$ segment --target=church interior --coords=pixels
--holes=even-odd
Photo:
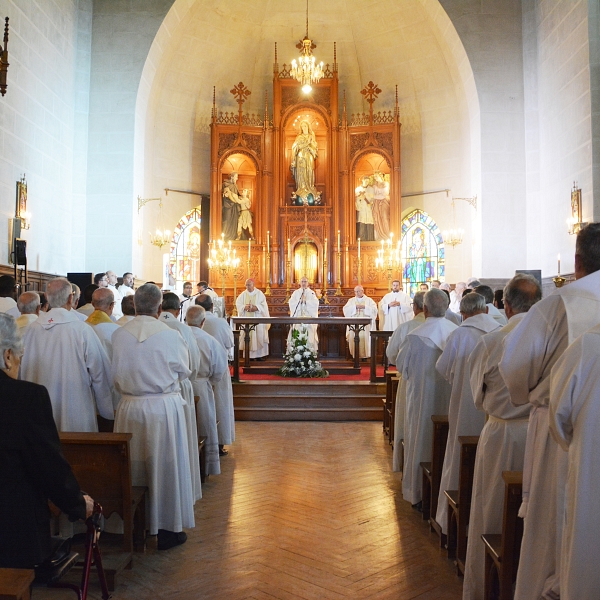
[[[43,291],[52,278],[107,272],[133,273],[135,289],[148,282],[181,295],[184,283],[206,281],[222,301],[221,313],[240,319],[237,298],[248,280],[266,295],[267,317],[294,317],[289,300],[305,278],[319,300],[320,317],[343,318],[358,286],[377,303],[398,283],[408,296],[446,282],[449,293],[471,278],[497,291],[517,273],[533,274],[546,296],[576,279],[575,240],[586,224],[600,221],[600,81],[600,8],[590,0],[286,0],[0,0],[0,18],[6,18],[0,75],[0,275],[15,275],[19,291]],[[460,503],[455,499],[455,547],[445,526],[435,522],[435,501],[427,514],[402,500],[402,473],[391,470],[395,400],[402,378],[389,373],[386,349],[391,334],[377,337],[367,354],[344,328],[319,325],[319,356],[327,360],[333,380],[279,386],[274,380],[288,343],[288,325],[273,323],[269,332],[270,357],[264,365],[239,352],[245,333],[236,334],[233,376],[238,439],[222,463],[222,475],[206,478],[204,498],[196,506],[196,529],[178,555],[161,555],[151,546],[116,580],[114,598],[405,598],[428,599],[485,598],[462,590],[466,547],[460,547]],[[315,397],[311,407],[281,408],[259,399]],[[317,62],[318,75],[304,81],[296,62],[303,53]],[[71,597],[64,591],[34,589],[33,599]],[[384,330],[381,305],[373,317]],[[89,597],[103,597],[94,581]],[[484,597],[513,598],[508,593]]]

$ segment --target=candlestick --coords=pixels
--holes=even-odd
[[[361,255],[361,238],[358,238],[358,259],[360,259]]]
[[[265,292],[265,295],[268,296],[272,295],[271,286],[271,256],[270,251],[267,251],[267,273],[268,271],[267,280],[267,284]]]
[[[341,252],[339,246],[338,247],[337,257],[338,259],[337,263],[338,277],[338,284],[336,289],[335,296],[341,296],[343,295],[341,287],[341,282],[342,278],[341,271]]]
[[[341,245],[340,230],[338,230],[337,235],[337,252],[339,253],[341,250]]]
[[[558,276],[560,276],[560,254],[558,254]]]
[[[287,267],[286,288],[286,296],[284,302],[288,303],[291,297],[290,291],[291,269],[291,262],[289,259],[287,262]]]
[[[267,231],[267,252],[269,255],[270,251],[270,233],[271,232]]]
[[[361,285],[361,277],[362,265],[362,261],[359,254],[358,263],[358,267],[357,276],[358,284]]]

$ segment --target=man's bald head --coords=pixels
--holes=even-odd
[[[186,321],[189,326],[197,327],[201,328],[203,323],[205,319],[205,309],[201,306],[196,305],[189,307],[186,313]]]
[[[528,312],[530,308],[542,298],[542,290],[538,281],[532,275],[520,273],[514,276],[504,288],[503,299],[504,299],[506,316],[510,319],[512,315]]]
[[[213,302],[211,297],[205,294],[201,294],[195,298],[195,304],[204,308],[208,312],[212,312],[213,308]]]
[[[40,309],[40,297],[38,293],[32,291],[28,291],[21,294],[17,302],[17,307],[21,314],[34,314],[39,315]]]
[[[99,288],[95,290],[92,296],[92,304],[95,309],[106,313],[110,316],[112,313],[112,309],[114,305],[114,297],[113,293],[110,289],[106,288]]]

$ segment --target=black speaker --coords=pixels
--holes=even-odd
[[[83,273],[67,273],[67,279],[72,283],[76,284],[80,289],[83,294],[85,287],[93,283],[93,273]]]
[[[15,238],[14,243],[14,264],[24,266],[27,264],[26,249],[26,240],[20,239]]]

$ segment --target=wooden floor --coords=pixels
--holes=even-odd
[[[222,475],[211,476],[203,488],[204,497],[196,506],[196,529],[189,531],[186,545],[158,554],[152,537],[145,555],[136,556],[134,569],[123,573],[113,599],[213,599],[226,600],[249,599],[385,599],[454,600],[462,597],[462,586],[453,566],[437,548],[437,540],[415,511],[400,496],[400,476],[391,472],[391,450],[384,440],[379,423],[271,422],[245,422],[237,424],[237,441],[231,448],[230,455],[222,460]],[[75,597],[62,590],[34,590],[34,600],[60,600]],[[94,576],[88,598],[100,599],[98,581]]]

